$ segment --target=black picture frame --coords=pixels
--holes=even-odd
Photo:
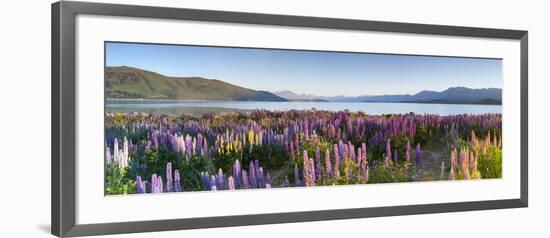
[[[62,237],[141,232],[266,224],[389,216],[496,209],[528,207],[528,31],[420,24],[326,18],[248,13],[127,5],[63,1],[54,3],[51,8],[52,24],[51,41],[52,45],[51,98],[52,145],[51,154],[52,189],[51,194],[51,234]],[[398,206],[281,213],[197,218],[76,225],[75,220],[76,163],[75,72],[75,17],[80,14],[186,20],[302,27],[402,33],[475,37],[518,40],[520,44],[521,104],[521,141],[520,145],[521,155],[521,185],[520,198],[516,199]]]

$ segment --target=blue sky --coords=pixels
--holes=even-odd
[[[285,90],[322,96],[344,95],[348,96],[394,94],[413,94],[423,90],[441,91],[454,86],[462,86],[474,88],[502,87],[502,62],[498,59],[482,59],[451,57],[440,57],[328,52],[235,48],[124,43],[106,43],[106,66],[130,66],[156,72],[164,75],[181,77],[194,76],[221,80],[243,87],[274,92]]]

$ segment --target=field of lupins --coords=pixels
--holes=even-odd
[[[208,113],[196,116],[188,114],[176,115],[153,113],[106,113],[105,178],[105,194],[109,195],[198,191],[210,191],[312,186],[447,180],[502,178],[501,130],[502,123],[500,114],[442,116],[425,114],[370,115],[346,111],[334,112],[313,110],[267,111]]]

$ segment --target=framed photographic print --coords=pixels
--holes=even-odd
[[[280,223],[523,207],[527,206],[527,31],[307,17],[62,1],[52,5],[52,233],[60,237]]]

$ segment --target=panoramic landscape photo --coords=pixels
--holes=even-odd
[[[502,177],[502,59],[496,59],[298,50],[196,46],[138,43],[105,42],[105,134],[104,179],[105,195],[261,189],[389,183],[427,181],[447,181],[493,179]]]

